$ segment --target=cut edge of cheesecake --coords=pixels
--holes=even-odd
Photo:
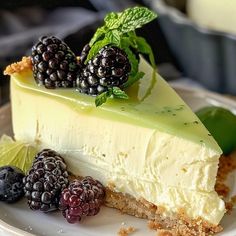
[[[204,232],[209,234],[221,231],[221,227],[210,223],[200,217],[197,219],[192,219],[187,216],[184,210],[180,208],[178,212],[169,216],[166,213],[165,207],[161,205],[156,205],[141,198],[139,199],[135,198],[129,194],[124,194],[111,188],[107,187],[107,192],[106,205],[112,207],[116,208],[127,214],[134,215],[141,218],[146,218],[153,221],[155,225],[160,227],[167,228],[174,228],[180,232],[183,230],[191,235],[195,232],[199,235],[205,235]],[[20,83],[17,83],[17,74],[14,73],[11,86],[19,86],[20,88]],[[216,156],[220,155],[220,151],[214,143],[212,144],[216,146],[215,152],[215,156],[217,152],[219,154],[212,158],[218,161]],[[27,93],[27,88],[23,86],[24,87],[23,91]],[[35,90],[39,89],[36,85]],[[124,201],[126,203],[124,206]]]
[[[180,236],[184,235],[187,236],[196,235],[200,236],[213,235],[222,231],[223,229],[221,225],[214,225],[204,220],[200,217],[196,219],[192,219],[187,216],[184,209],[179,209],[179,212],[170,216],[166,216],[165,207],[155,205],[149,202],[144,199],[136,199],[128,194],[116,192],[112,188],[106,187],[106,195],[105,204],[106,206],[120,210],[122,213],[149,220],[148,223],[148,227],[155,230],[166,229],[170,230],[175,233],[176,236]]]
[[[105,189],[106,194],[105,195],[104,205],[108,207],[113,208],[119,210],[123,214],[127,214],[139,218],[148,220],[147,225],[151,230],[170,230],[174,235],[172,236],[190,236],[194,235],[201,236],[214,235],[222,231],[223,229],[221,225],[215,225],[205,221],[200,217],[196,219],[192,219],[188,217],[184,209],[180,209],[177,213],[170,216],[166,213],[166,209],[161,205],[158,206],[153,204],[142,198],[137,199],[130,195],[115,191],[115,185],[111,182]],[[71,180],[76,179],[83,179],[83,176],[76,176],[72,174],[70,176]]]

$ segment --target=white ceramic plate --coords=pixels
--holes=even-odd
[[[5,204],[0,202],[0,235],[7,236],[11,235],[26,236],[38,235],[41,236],[45,235],[50,236],[58,235],[65,236],[95,236],[99,235],[108,236],[112,236],[117,235],[117,233],[121,227],[133,226],[138,230],[132,235],[137,236],[141,236],[146,235],[155,236],[156,232],[148,229],[146,220],[139,219],[126,215],[122,215],[119,211],[103,207],[98,215],[94,217],[88,217],[83,222],[72,225],[67,223],[66,222],[59,212],[47,214],[32,211],[28,209],[25,199],[15,204]],[[236,113],[236,102],[216,94],[203,91],[186,89],[182,87],[178,87],[177,90],[180,95],[190,106],[194,111],[201,107],[209,105],[217,105],[225,107]],[[223,218],[222,223],[224,230],[219,236],[236,236],[236,208],[231,215],[227,215]],[[232,190],[232,195],[236,194],[236,173],[233,173],[228,180]]]

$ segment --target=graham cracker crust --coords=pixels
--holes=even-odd
[[[118,232],[117,236],[127,236],[135,232],[137,230],[135,228],[130,226],[131,227],[123,228],[125,227],[120,228],[119,232]]]
[[[148,219],[148,228],[161,231],[157,234],[160,236],[202,236],[213,235],[223,230],[223,228],[219,225],[213,225],[207,222],[200,218],[195,220],[188,218],[183,210],[180,209],[178,213],[171,218],[164,215],[165,209],[163,206],[157,206],[143,199],[136,200],[135,198],[127,194],[124,194],[113,191],[114,187],[112,183],[106,188],[106,196],[105,205],[109,207],[115,208],[121,211],[122,213],[132,215],[141,218]],[[225,197],[228,196],[229,188],[224,182],[227,178],[228,174],[236,169],[236,152],[235,152],[228,156],[223,156],[220,158],[219,167],[215,188],[219,196]],[[236,196],[233,196],[230,202],[226,202],[226,207],[229,213],[233,206],[236,202]]]
[[[15,73],[19,73],[25,71],[30,70],[32,69],[32,65],[31,58],[29,57],[22,57],[22,60],[18,62],[14,63],[13,62],[10,66],[9,64],[4,71],[4,75],[13,75]]]
[[[179,236],[200,236],[213,235],[218,232],[222,231],[222,227],[219,225],[213,225],[201,219],[192,220],[185,215],[183,210],[180,209],[179,213],[176,214],[171,217],[166,217],[164,213],[165,212],[165,208],[161,206],[157,206],[143,199],[137,200],[133,197],[127,194],[123,194],[118,192],[115,192],[111,189],[107,187],[106,190],[106,194],[105,205],[109,207],[119,209],[122,213],[135,216],[139,218],[149,219],[148,227],[155,230],[160,229],[164,229],[171,230],[172,235]]]
[[[216,180],[215,189],[219,196],[220,196],[226,199],[227,198],[229,197],[230,190],[229,186],[227,186],[225,182],[227,179],[229,174],[236,170],[236,151],[226,156],[222,155],[220,158],[219,163],[219,167]],[[227,209],[227,214],[230,214],[232,211],[235,204],[236,206],[236,195],[230,197],[230,200],[226,201],[225,200],[226,211]]]

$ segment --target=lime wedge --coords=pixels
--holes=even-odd
[[[6,135],[3,135],[0,140],[0,166],[11,165],[11,166],[15,166],[19,168],[25,173],[31,168],[33,160],[38,151],[35,145],[30,144],[20,141],[15,141],[10,137]]]
[[[224,108],[220,107],[210,106],[211,107],[207,107],[203,108],[196,112],[196,114],[215,139],[221,148],[224,154],[226,154],[226,155],[230,153],[236,149],[236,116],[230,111]]]

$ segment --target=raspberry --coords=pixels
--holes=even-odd
[[[47,88],[66,87],[75,87],[76,83],[76,78],[77,72],[79,68],[76,57],[67,45],[59,39],[53,36],[52,37],[42,36],[39,40],[32,48],[32,52],[33,74],[35,79],[38,84],[43,85]]]
[[[69,182],[68,178],[68,174],[66,170],[66,165],[63,158],[56,152],[49,149],[45,149],[36,155],[35,159],[31,168],[27,176],[23,179],[25,196],[28,200],[29,207],[33,210],[40,210],[44,212],[52,211],[58,209],[59,199],[60,199],[61,191],[66,188]]]
[[[19,168],[12,166],[2,166],[4,167],[0,167],[0,201],[5,201],[9,203],[11,203],[15,202],[21,198],[24,194],[23,188],[23,184],[22,179],[23,181],[24,174]]]
[[[104,200],[105,194],[105,189],[102,184],[98,181],[89,176],[88,176],[81,180],[75,180],[70,184],[68,188],[64,189],[60,199],[59,208],[62,212],[63,216],[66,218],[69,223],[74,223],[81,220],[82,217],[91,216],[97,215]]]
[[[77,80],[77,84],[78,90],[82,93],[84,93],[95,96],[104,92],[108,90],[108,88],[115,87],[121,87],[128,79],[129,74],[131,69],[131,65],[125,52],[121,49],[117,47],[108,45],[102,48],[99,52],[93,59],[89,60],[86,66],[84,67],[82,72],[78,74]],[[83,64],[87,56],[90,46],[86,45],[81,54],[81,60]]]

